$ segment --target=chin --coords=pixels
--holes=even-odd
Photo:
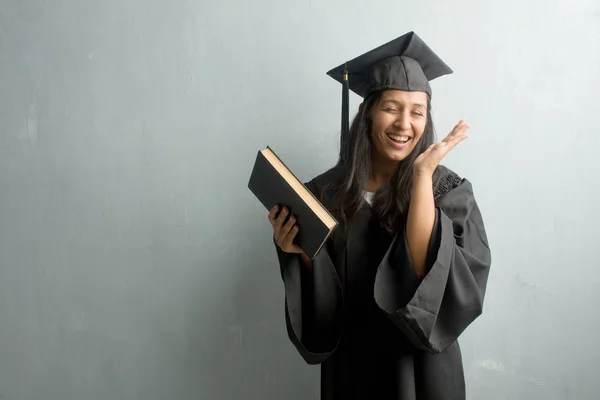
[[[400,162],[407,158],[410,154],[413,149],[405,149],[400,151],[396,150],[387,149],[384,154],[384,157],[388,160],[394,162]]]

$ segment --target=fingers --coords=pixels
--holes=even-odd
[[[430,152],[443,153],[442,157],[454,147],[469,136],[465,133],[471,126],[462,119],[445,138],[441,141],[433,145],[424,152],[426,153]]]
[[[278,238],[280,229],[281,229],[280,223],[278,223],[278,219],[277,214],[281,208],[277,205],[275,205],[270,211],[268,217],[269,220],[273,228],[275,238]]]
[[[270,211],[268,217],[269,220],[272,226],[275,233],[275,237],[278,237],[280,229],[281,229],[282,221],[282,215],[286,213],[285,207],[282,211],[280,207],[281,206],[275,205]]]
[[[416,167],[427,171],[434,170],[435,168],[447,153],[453,149],[456,145],[468,137],[466,132],[471,126],[462,119],[443,140],[430,146],[419,156],[415,162]]]
[[[466,121],[462,120],[453,128],[453,129],[449,136],[458,137],[463,136],[465,133],[470,127],[470,126]]]
[[[454,146],[462,141],[468,137],[467,131],[470,127],[470,125],[463,121],[463,124],[459,126],[459,127],[455,133],[454,132],[452,143],[453,141],[452,146]]]
[[[279,236],[283,242],[285,239],[295,226],[296,220],[294,216],[291,216],[287,222],[282,227],[280,230],[279,235]]]
[[[280,208],[279,206],[275,206],[270,210],[268,218],[273,227],[275,240],[281,249],[286,252],[295,253],[302,251],[299,247],[293,243],[299,229],[297,225],[295,216],[291,215],[289,219],[286,221],[289,211],[286,207]],[[279,215],[276,215],[280,209]]]
[[[288,232],[285,236],[280,247],[285,251],[290,252],[298,252],[299,248],[299,247],[293,244],[293,242],[299,230],[298,225],[293,225],[293,226]]]
[[[456,131],[460,129],[466,125],[468,125],[465,120],[461,120],[454,126],[453,131]]]
[[[270,211],[268,215],[268,218],[272,226],[273,225],[274,227],[275,222],[275,218],[279,210],[279,206],[277,205],[275,205]]]
[[[288,215],[289,211],[286,207],[283,207],[279,213],[279,214],[275,220],[275,228],[277,229],[281,229],[282,225],[283,227],[284,222]]]
[[[439,147],[445,147],[449,146],[451,148],[469,136],[465,133],[471,126],[462,119],[453,129],[448,135],[447,137],[443,139],[440,143],[444,143]]]

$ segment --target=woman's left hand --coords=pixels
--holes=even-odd
[[[463,120],[461,120],[448,135],[440,142],[433,144],[424,152],[418,156],[414,163],[413,169],[415,174],[420,175],[433,176],[433,173],[438,165],[446,154],[459,143],[469,136],[465,132],[471,127]]]

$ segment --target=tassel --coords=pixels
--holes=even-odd
[[[347,64],[345,64],[342,86],[342,100],[341,123],[340,151],[340,161],[343,162],[348,160],[350,151],[349,146],[349,80],[348,75]]]

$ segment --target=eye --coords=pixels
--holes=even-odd
[[[389,108],[385,108],[385,111],[388,112],[395,112],[398,110],[395,108],[387,107]]]
[[[421,116],[422,118],[423,114],[423,113],[419,111],[415,111],[414,110],[413,115]]]

